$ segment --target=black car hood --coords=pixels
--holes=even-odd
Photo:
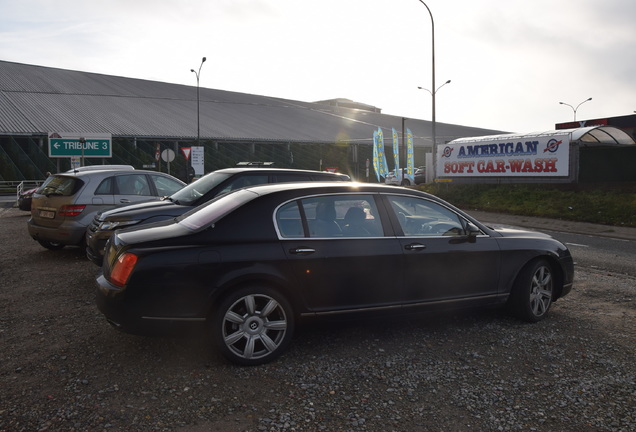
[[[549,238],[553,238],[549,235],[541,232],[524,230],[514,228],[502,227],[490,227],[492,229],[503,237],[518,238],[542,238],[544,239]]]
[[[123,219],[130,220],[143,220],[157,216],[165,216],[176,217],[182,215],[193,207],[180,205],[168,200],[152,201],[123,206],[108,210],[102,213],[100,219],[119,220]]]

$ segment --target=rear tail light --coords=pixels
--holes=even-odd
[[[120,255],[113,265],[110,274],[108,278],[111,283],[117,286],[122,287],[127,283],[128,279],[134,268],[138,260],[138,256],[134,254],[130,253],[125,253]]]
[[[59,216],[70,217],[78,216],[81,212],[85,209],[86,205],[64,205],[59,209],[58,214]]]

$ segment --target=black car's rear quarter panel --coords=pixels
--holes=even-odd
[[[274,229],[272,217],[256,217],[262,211],[273,211],[273,207],[262,209],[248,205],[216,223],[214,227],[185,236],[159,240],[156,244],[151,241],[142,243],[143,247],[132,248],[127,251],[138,254],[139,260],[122,294],[129,309],[136,310],[139,316],[158,318],[207,318],[215,304],[227,291],[248,283],[257,284],[267,284],[291,293],[293,282],[288,279],[291,271]],[[143,231],[137,231],[137,235],[142,235]],[[296,299],[290,299],[294,304]]]

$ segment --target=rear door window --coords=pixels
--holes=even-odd
[[[108,177],[101,182],[95,191],[95,195],[113,195],[114,191],[114,177]]]
[[[152,196],[151,189],[145,174],[133,174],[129,175],[115,176],[116,194],[123,195]]]
[[[219,193],[220,194],[226,193],[232,191],[246,187],[251,186],[262,184],[267,184],[269,181],[269,175],[239,175],[232,178],[223,188]]]
[[[167,196],[171,195],[184,187],[184,185],[178,182],[173,179],[162,176],[156,175],[150,175],[152,182],[153,182],[159,196]]]
[[[375,237],[380,237],[384,235],[377,207],[373,195],[342,194],[337,195],[309,197],[283,205],[276,213],[276,220],[278,232],[282,238],[296,238],[300,237],[319,238]]]

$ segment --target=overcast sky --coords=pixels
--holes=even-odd
[[[199,68],[202,56],[208,57],[201,70],[200,86],[311,102],[325,99],[346,98],[382,108],[382,113],[431,120],[431,95],[417,86],[431,90],[431,18],[420,0],[19,0],[0,0],[0,60],[196,86],[196,77],[190,70]],[[554,124],[573,120],[573,109],[558,103],[562,101],[574,106],[592,96],[577,110],[577,120],[633,114],[636,109],[636,0],[425,0],[435,19],[436,88],[449,79],[453,81],[437,91],[437,122],[524,133],[554,129]]]

